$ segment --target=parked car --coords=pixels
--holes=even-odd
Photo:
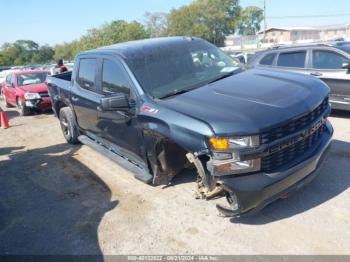
[[[329,89],[326,84],[315,78],[294,73],[256,69],[245,71],[235,66],[231,57],[216,47],[199,38],[171,37],[129,42],[80,53],[76,56],[73,72],[47,77],[54,112],[59,119],[65,140],[73,144],[81,142],[93,148],[132,171],[137,179],[156,185],[167,184],[184,168],[194,166],[198,174],[198,194],[205,199],[226,195],[228,206],[217,205],[222,214],[235,217],[254,213],[278,198],[305,185],[317,175],[334,131],[327,117],[331,110],[328,101]]]
[[[333,109],[350,110],[350,42],[333,42],[335,43],[323,44],[312,44],[300,46],[283,46],[274,48],[259,52],[248,63],[250,67],[277,69],[312,75],[324,81],[331,89],[330,101]]]
[[[34,110],[43,110],[45,111],[51,109],[51,101],[49,97],[47,85],[47,76],[48,72],[41,70],[30,70],[26,71],[17,71],[9,73],[3,83],[2,91],[5,103],[7,107],[16,106],[20,109],[21,115],[25,116],[30,114]]]

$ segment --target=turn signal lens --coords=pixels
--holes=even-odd
[[[229,148],[229,139],[227,138],[210,138],[209,141],[213,149],[218,150],[228,150]]]

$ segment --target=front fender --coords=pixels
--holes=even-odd
[[[215,134],[208,124],[183,114],[167,109],[160,109],[155,113],[141,113],[139,116],[139,122],[143,131],[146,136],[159,137],[172,141],[187,151],[195,154],[201,152],[208,150],[207,143],[206,144],[207,137],[211,137]]]

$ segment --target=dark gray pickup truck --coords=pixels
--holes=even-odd
[[[194,167],[198,174],[198,195],[207,200],[225,195],[229,204],[216,206],[223,215],[238,217],[256,212],[271,202],[304,185],[316,176],[331,140],[333,129],[327,118],[330,112],[328,97],[329,89],[324,83],[313,77],[292,73],[254,69],[245,71],[238,67],[230,57],[214,46],[198,38],[186,37],[172,37],[129,42],[84,52],[77,55],[73,72],[49,77],[48,84],[54,112],[59,117],[64,136],[69,143],[81,142],[92,147],[131,171],[137,179],[156,185],[171,183],[173,177],[185,168]]]

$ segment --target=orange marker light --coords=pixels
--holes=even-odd
[[[210,138],[209,141],[213,149],[218,150],[228,150],[229,148],[229,139],[227,138]]]

